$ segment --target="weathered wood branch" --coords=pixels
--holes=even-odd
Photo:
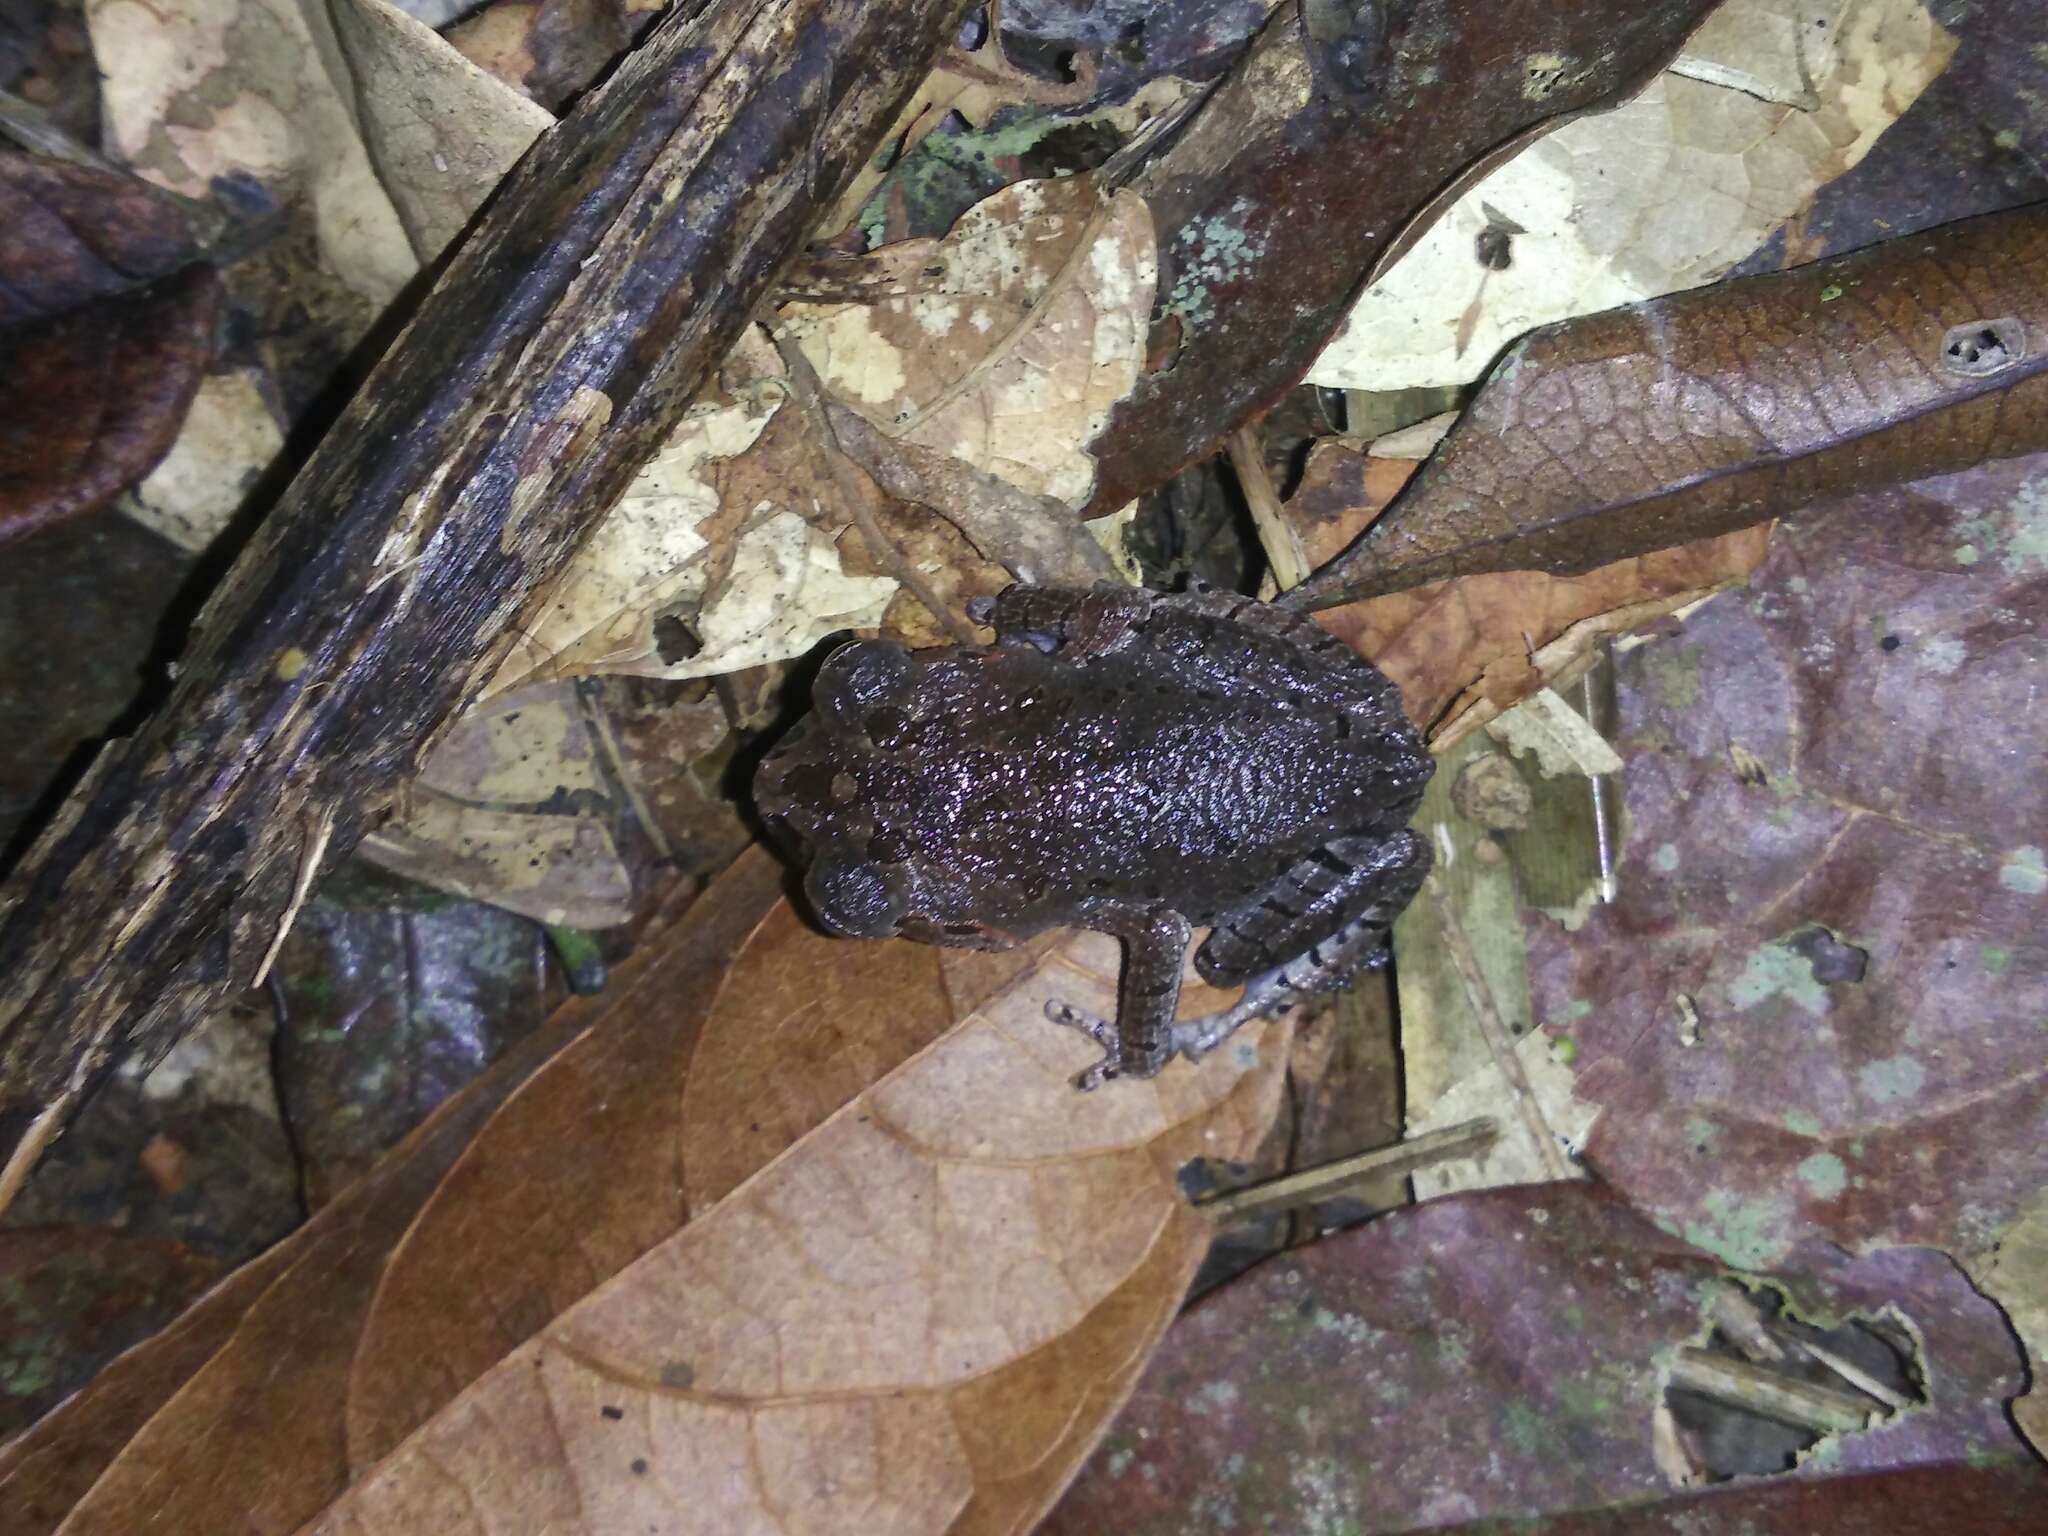
[[[521,161],[397,342],[296,480],[204,612],[173,698],[136,736],[109,749],[0,895],[0,1206],[88,1089],[126,1054],[157,1059],[196,1019],[256,977],[304,873],[351,847],[500,658],[518,620],[674,423],[798,247],[816,214],[838,196],[952,33],[964,0],[683,0],[627,62]]]

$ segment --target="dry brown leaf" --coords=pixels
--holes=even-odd
[[[798,655],[839,629],[878,629],[918,644],[950,639],[920,602],[897,591],[900,561],[923,571],[949,609],[1005,584],[1004,573],[933,515],[874,508],[897,553],[868,549],[841,491],[846,472],[870,495],[869,481],[818,441],[799,412],[781,409],[789,391],[781,361],[753,335],[729,359],[720,388],[703,398],[580,553],[493,682],[494,692],[534,677],[613,672],[677,679],[720,674]],[[1103,200],[1084,177],[1009,186],[969,212],[943,242],[915,242],[915,267],[933,272],[912,294],[900,293],[907,253],[900,245],[839,266],[838,279],[858,286],[856,269],[869,265],[888,277],[872,303],[790,304],[781,321],[828,385],[891,436],[950,456],[1033,494],[1078,504],[1093,484],[1093,460],[1081,447],[1135,376],[1151,293],[1152,241],[1142,202],[1125,193]],[[691,636],[686,655],[662,643],[662,620],[680,619]]]
[[[2048,446],[2048,302],[2048,204],[2035,204],[1885,241],[1838,259],[1750,277],[1544,328],[1513,346],[1408,492],[1355,546],[1314,573],[1288,601],[1316,607],[1454,575],[1522,568],[1574,574],[1631,555],[1740,528],[1866,488],[1928,477]]]
[[[1578,577],[1554,577],[1538,572],[1503,572],[1459,577],[1318,613],[1317,620],[1387,672],[1400,688],[1411,717],[1424,724],[1438,752],[1536,692],[1566,679],[1592,657],[1601,638],[1640,626],[1743,579],[1761,559],[1771,533],[1767,525],[1608,564]],[[1329,560],[1377,516],[1421,465],[1416,461],[1372,457],[1340,439],[1317,446],[1288,509],[1301,528],[1311,563]]]
[[[1095,1048],[1043,1019],[1049,990],[1096,1008],[1111,1002],[1116,948],[1091,935],[998,956],[819,938],[777,899],[780,871],[757,851],[716,884],[670,941],[643,953],[603,1008],[577,1003],[429,1121],[378,1172],[0,1455],[0,1497],[20,1534],[227,1528],[273,1531],[662,1530],[1023,1530],[1066,1481],[1172,1314],[1208,1238],[1175,1182],[1184,1161],[1247,1154],[1276,1110],[1286,1031],[1276,1025],[1201,1065],[1082,1097],[1069,1084]],[[1196,986],[1190,1008],[1219,1000]]]

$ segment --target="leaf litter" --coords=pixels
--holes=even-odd
[[[1044,1020],[1047,990],[1105,1007],[1113,989],[1115,947],[1091,938],[991,958],[908,945],[843,946],[813,934],[778,897],[774,862],[752,853],[663,942],[647,945],[603,1004],[575,1003],[440,1110],[387,1162],[161,1336],[0,1454],[0,1488],[23,1530],[118,1530],[217,1518],[222,1488],[247,1488],[251,1515],[283,1529],[457,1529],[502,1497],[571,1529],[610,1530],[639,1517],[721,1531],[820,1499],[818,1517],[862,1508],[892,1531],[1023,1527],[1060,1488],[1172,1312],[1207,1243],[1207,1224],[1182,1199],[1175,1173],[1191,1155],[1240,1155],[1262,1131],[1279,1093],[1280,1026],[1136,1092],[1076,1100],[1069,1086],[1090,1045]],[[176,1480],[152,1472],[167,1455],[182,1465]],[[225,1403],[242,1431],[217,1433]]]
[[[71,1411],[108,1415],[89,1430],[111,1448],[124,1442],[116,1422],[123,1410],[113,1396],[121,1382],[157,1373],[164,1383],[185,1380],[174,1358],[211,1331],[216,1340],[224,1327],[250,1329],[237,1356],[233,1344],[202,1371],[207,1390],[194,1392],[189,1413],[159,1417],[129,1449],[91,1496],[87,1509],[97,1519],[102,1512],[126,1513],[134,1477],[180,1435],[203,1435],[203,1412],[215,1401],[206,1394],[273,1361],[284,1347],[336,1350],[347,1356],[354,1347],[344,1326],[340,1342],[302,1339],[289,1326],[282,1302],[313,1312],[338,1295],[338,1307],[360,1309],[366,1296],[376,1299],[369,1305],[375,1326],[360,1336],[371,1341],[347,1371],[336,1372],[338,1355],[317,1368],[328,1375],[309,1374],[304,1380],[334,1383],[334,1401],[346,1400],[347,1429],[338,1436],[329,1430],[304,1437],[315,1446],[302,1487],[267,1490],[289,1505],[314,1486],[329,1496],[349,1473],[334,1470],[342,1466],[361,1473],[385,1450],[400,1445],[415,1425],[429,1424],[425,1439],[360,1488],[348,1513],[361,1522],[439,1518],[407,1503],[432,1491],[415,1475],[416,1457],[430,1455],[429,1439],[452,1454],[482,1458],[478,1465],[491,1465],[491,1439],[495,1434],[501,1447],[521,1445],[524,1430],[552,1435],[555,1446],[568,1446],[572,1437],[520,1414],[540,1400],[533,1395],[533,1382],[570,1383],[550,1406],[576,1401],[577,1384],[638,1379],[629,1430],[647,1452],[613,1466],[609,1460],[594,1460],[611,1482],[602,1489],[603,1498],[661,1498],[649,1489],[660,1456],[715,1456],[719,1445],[735,1445],[732,1426],[753,1411],[722,1402],[694,1403],[700,1368],[732,1372],[743,1393],[764,1393],[763,1402],[776,1398],[763,1383],[779,1383],[785,1363],[753,1348],[746,1339],[714,1341],[699,1358],[655,1360],[651,1344],[637,1348],[630,1341],[644,1317],[636,1311],[635,1288],[623,1278],[641,1256],[668,1251],[664,1244],[696,1229],[686,1223],[695,1205],[678,1213],[664,1187],[662,1169],[675,1174],[669,1153],[651,1160],[653,1179],[630,1183],[647,1198],[640,1212],[626,1215],[627,1194],[590,1187],[590,1203],[578,1213],[588,1224],[565,1226],[562,1210],[543,1217],[559,1227],[555,1251],[541,1254],[543,1265],[556,1264],[572,1274],[519,1279],[506,1288],[509,1304],[500,1309],[495,1327],[476,1326],[447,1356],[455,1361],[434,1384],[422,1385],[420,1337],[405,1326],[413,1305],[391,1301],[393,1294],[413,1297],[440,1291],[439,1317],[462,1319],[474,1307],[466,1287],[475,1282],[474,1252],[469,1245],[483,1219],[470,1201],[473,1195],[496,1208],[506,1223],[517,1210],[532,1217],[531,1198],[520,1199],[520,1185],[500,1171],[498,1183],[476,1182],[475,1159],[458,1151],[455,1127],[464,1113],[480,1118],[487,1111],[472,1107],[443,1113],[439,1126],[449,1143],[440,1150],[459,1165],[446,1181],[415,1171],[413,1195],[427,1194],[432,1221],[398,1205],[381,1211],[387,1242],[415,1224],[408,1246],[429,1268],[443,1268],[428,1284],[412,1274],[386,1288],[390,1277],[375,1274],[382,1260],[371,1243],[369,1258],[341,1275],[317,1275],[318,1264],[296,1271],[308,1289],[276,1293],[279,1304],[259,1326],[234,1308],[247,1305],[263,1275],[274,1278],[280,1271],[264,1270],[221,1293],[228,1300],[209,1317],[196,1316],[166,1338],[123,1364],[135,1373],[72,1405]],[[798,300],[784,314],[797,317],[788,329],[808,330],[805,351],[836,392],[852,397],[868,412],[878,431],[903,430],[907,440],[936,452],[959,456],[979,473],[1010,476],[1028,494],[1055,501],[1084,504],[1097,483],[1090,456],[1075,446],[1088,441],[1087,434],[1070,435],[1072,422],[1100,424],[1117,402],[1111,387],[1131,359],[1140,364],[1145,338],[1138,320],[1153,308],[1150,294],[1106,298],[1107,289],[1075,289],[1066,276],[1097,265],[1079,258],[1105,246],[1112,252],[1102,264],[1118,282],[1140,272],[1152,253],[1150,231],[1111,227],[1133,210],[1106,213],[1118,199],[1104,199],[1083,176],[1002,189],[960,222],[961,241],[942,261],[953,273],[934,293],[912,291],[874,300],[871,296],[835,304]],[[777,651],[793,656],[827,633],[852,610],[832,608],[845,596],[820,596],[832,591],[831,581],[887,597],[889,601],[856,612],[874,626],[918,639],[931,638],[847,523],[847,508],[833,505],[817,456],[823,449],[782,407],[787,390],[776,389],[777,369],[767,350],[756,345],[752,362],[739,357],[684,430],[713,435],[710,423],[716,418],[733,429],[726,440],[738,444],[731,452],[713,452],[704,443],[680,448],[667,477],[643,495],[639,529],[618,539],[634,550],[595,585],[602,595],[559,628],[564,643],[553,647],[549,638],[532,639],[505,684],[530,683],[537,674],[573,675],[610,669],[676,681],[766,660]],[[816,1437],[817,1444],[837,1443],[833,1437],[856,1423],[870,1445],[887,1447],[889,1454],[865,1450],[841,1467],[849,1494],[889,1518],[923,1500],[931,1511],[966,1508],[969,1523],[986,1519],[998,1525],[1025,1517],[1054,1493],[1141,1359],[1144,1345],[1163,1327],[1183,1279],[1162,1283],[1157,1273],[1142,1286],[1145,1297],[1141,1319],[1123,1316],[1134,1308],[1126,1293],[1136,1282],[1083,1292],[1096,1297],[1094,1312],[1041,1315],[961,1334],[974,1347],[1011,1351],[991,1379],[1029,1381],[1037,1391],[1004,1396],[960,1397],[967,1390],[930,1365],[936,1354],[926,1357],[927,1376],[903,1366],[904,1356],[890,1357],[887,1340],[868,1340],[868,1354],[857,1351],[835,1364],[872,1369],[872,1361],[895,1359],[897,1375],[885,1370],[864,1388],[878,1405],[868,1419],[860,1420],[858,1407],[814,1412],[808,1416],[773,1402],[746,1423],[752,1446],[772,1455],[753,1464],[773,1473],[776,1449],[796,1443],[787,1437],[788,1425]],[[1384,639],[1390,670],[1397,673],[1419,717],[1437,722],[1437,744],[1448,747],[1479,724],[1496,718],[1534,688],[1562,681],[1590,658],[1595,641],[1692,602],[1743,577],[1763,555],[1764,531],[1729,536],[1711,549],[1693,547],[1637,558],[1590,576],[1565,580],[1527,573],[1459,578],[1425,595],[1404,593],[1377,600],[1378,617],[1361,617],[1377,605],[1331,615],[1333,627],[1350,620],[1370,655]],[[809,1120],[810,1109],[788,1103],[808,1092],[809,1076],[822,1070],[839,1089],[840,1114],[859,1120],[853,1106],[876,1104],[879,1090],[860,1087],[863,1080],[888,1080],[885,1050],[879,1053],[849,1037],[838,1014],[820,1035],[816,1010],[801,1014],[806,1024],[794,1030],[778,1027],[745,1049],[726,1047],[729,1063],[701,1076],[693,1059],[686,1079],[719,1085],[717,1093],[756,1109],[773,1107],[743,1133],[732,1119],[703,1108],[713,1090],[704,1087],[690,1105],[692,1117],[669,1107],[684,1122],[709,1127],[683,1149],[681,1179],[707,1201],[744,1185],[753,1168],[777,1168],[774,1158],[794,1155],[776,1148],[774,1130],[762,1145],[762,1125],[781,1117],[793,1138],[818,1134],[814,1122],[844,1131],[843,1139],[820,1142],[833,1155],[822,1159],[817,1184],[765,1182],[776,1200],[812,1202],[801,1209],[819,1211],[809,1249],[824,1244],[826,1255],[857,1268],[856,1281],[886,1272],[901,1252],[877,1252],[872,1233],[845,1216],[828,1194],[836,1157],[838,1168],[868,1167],[869,1142],[838,1119]],[[1002,339],[975,349],[986,332],[978,328],[973,290],[958,281],[958,273],[986,252],[1015,244],[1021,232],[1031,231],[1030,214],[1019,211],[1037,192],[1073,200],[1059,209],[1057,232],[1039,232],[1036,242],[1066,251],[1047,280],[1041,263],[1019,286],[1040,291],[1011,296],[1009,325],[988,327]],[[449,113],[437,128],[426,108],[460,72],[422,76],[436,83],[389,93],[395,107],[364,106],[364,137],[382,155],[431,166],[467,129]],[[595,1133],[521,1092],[493,1124],[499,1127],[493,1147],[518,1146],[513,1162],[528,1181],[524,1189],[561,1176],[560,1168],[544,1159],[557,1151],[573,1159],[574,1132]],[[1883,70],[1903,99],[1926,83],[1914,71],[1939,70],[1940,29],[1925,22],[1924,12],[1905,30],[1893,28],[1892,42],[1907,41]],[[416,29],[410,32],[369,1],[337,23],[345,45],[363,57],[361,36],[379,33],[398,55],[413,45],[432,53]],[[449,1395],[474,1378],[494,1384],[465,1399],[503,1405],[504,1413],[458,1447],[448,1439]],[[19,1456],[21,1445],[0,1452],[0,1476],[10,1463],[41,1508],[60,1511],[65,1498],[50,1494],[38,1477],[59,1476],[48,1439],[40,1448]],[[945,595],[962,601],[989,583],[1001,584],[1000,558],[983,549],[978,557],[961,546],[946,547],[943,575],[980,567]],[[1797,966],[1821,964],[1813,956],[1857,949],[1854,933],[1808,941],[1807,930],[1785,935],[1784,953],[1792,958],[1771,961],[1773,976],[1785,974],[1797,981]],[[1876,115],[1807,124],[1780,111],[1775,121],[1782,125],[1817,126],[1832,146],[1818,158],[1868,149],[1867,137],[1843,141],[1837,131],[1843,120],[1860,135],[1881,126],[1894,106],[1903,109],[1904,100],[1875,108]],[[409,241],[422,242],[431,226],[430,210],[422,211],[434,198],[435,176],[421,176],[420,206],[408,207],[401,177],[391,177],[393,208]],[[603,1427],[628,1425],[628,1402],[598,1401],[602,1390],[592,1389],[590,1401],[600,1428],[595,1437],[576,1440],[600,1459],[617,1449],[603,1438]],[[776,507],[770,498],[744,499],[766,483],[784,480],[819,488],[810,509]],[[852,966],[858,978],[834,997],[856,995],[872,982],[860,968],[874,960],[819,943],[816,964]],[[608,1129],[607,1080],[601,1072],[581,1079],[578,1102]],[[962,985],[954,972],[970,963],[957,957],[894,956],[889,966],[928,960],[939,969],[910,986],[929,990],[932,974]],[[1094,1382],[1078,1412],[1071,1405],[1073,1358],[1046,1364],[1061,1349],[1071,1349],[1088,1360],[1084,1373]],[[1326,512],[1319,514],[1331,529],[1349,522],[1354,530],[1364,503],[1322,493]],[[1386,472],[1327,463],[1321,473],[1326,487],[1348,476],[1378,477],[1373,494],[1383,504],[1388,491]],[[308,1242],[330,1241],[349,1224],[373,1219],[345,1196],[329,1219],[340,1224],[318,1231]],[[773,1230],[773,1202],[750,1209],[736,1204],[729,1226],[736,1228],[753,1222],[755,1232]],[[1099,985],[1114,956],[1084,940],[1064,953],[1092,967]],[[600,1208],[616,1219],[607,1257],[592,1261],[590,1233],[604,1230],[605,1219],[589,1220],[589,1209]],[[994,1453],[973,1435],[964,1435],[958,1403],[973,1401],[981,1410],[978,1423],[985,1442],[1007,1437]],[[1180,1212],[1170,1170],[1154,1168],[1150,1187],[1164,1191],[1155,1211]],[[1981,548],[2026,549],[2025,535],[1987,526]],[[532,1069],[543,1047],[515,1053],[512,1069],[491,1080],[506,1084]],[[951,1104],[952,1117],[939,1130],[955,1135],[982,1110],[964,1101]],[[1076,368],[1073,360],[1105,348],[1110,353],[1110,380],[1097,380],[1090,365]],[[1253,1138],[1259,1114],[1271,1112],[1238,1110],[1230,1132],[1240,1143]],[[1093,1318],[1118,1313],[1116,1341],[1105,1353],[1099,1335],[1090,1332]],[[2029,862],[2022,847],[2004,866],[2023,886],[2040,866]],[[1020,1404],[1045,1404],[1041,1416],[1059,1418],[1059,1425],[1021,1424]],[[1182,1231],[1174,1262],[1191,1266],[1200,1244]],[[469,173],[480,197],[492,179],[487,153]],[[403,124],[409,111],[423,119],[410,149],[394,148],[410,142],[392,124]],[[658,1098],[674,1087],[675,1077],[655,1071],[646,1097]],[[763,1279],[764,1296],[791,1291],[786,1270]],[[686,614],[686,642],[679,646],[661,618]],[[1047,1251],[1061,1253],[1061,1242],[1087,1244],[1088,1234],[1078,1229],[1065,1229]],[[419,1235],[437,1222],[458,1235],[435,1244]],[[1819,6],[1831,14],[1876,14],[1876,6]],[[367,1386],[373,1394],[388,1384],[394,1399],[366,1403],[356,1393]],[[610,1172],[618,1172],[613,1148],[587,1155]],[[917,536],[898,521],[898,544],[917,552]],[[1278,1082],[1270,1040],[1260,1080]],[[764,449],[777,422],[783,424],[779,458]],[[521,1248],[504,1270],[509,1275],[535,1256]],[[474,109],[480,116],[499,110],[485,104],[491,91],[482,86]],[[990,1081],[1016,1083],[1014,1066],[994,1071]],[[794,974],[812,977],[809,959],[787,961]],[[695,1255],[712,1237],[696,1238],[676,1251]],[[564,1312],[584,1296],[616,1298],[608,1308],[591,1301]],[[697,956],[705,976],[723,974],[719,964]],[[904,250],[888,256],[898,270],[913,266]],[[810,596],[778,604],[775,593],[807,591]],[[448,228],[458,227],[468,211],[439,217]],[[892,388],[876,400],[859,400],[859,391]],[[317,166],[291,169],[291,175],[331,174]],[[901,997],[885,982],[873,987],[879,997]],[[919,243],[919,261],[945,241]],[[686,1264],[676,1272],[686,1282],[702,1276]],[[914,1467],[887,1488],[890,1469]],[[1041,966],[1069,963],[1039,954],[1032,962]],[[800,934],[788,915],[768,920]],[[725,1171],[701,1178],[689,1170],[708,1166]],[[721,602],[732,604],[725,623],[715,617]],[[521,845],[517,834],[502,840],[508,853]],[[713,928],[733,915],[702,915]],[[1167,1227],[1180,1231],[1179,1216],[1161,1216]],[[1053,412],[1030,430],[1034,410]],[[1300,509],[1310,508],[1315,498],[1296,493]],[[889,380],[889,367],[904,373],[901,385]],[[801,1245],[806,1229],[798,1222],[791,1230]],[[831,337],[853,337],[851,344],[833,347]],[[789,1303],[800,1309],[816,1304],[816,1297]],[[674,1393],[683,1407],[670,1413],[667,1404]],[[988,1151],[979,1141],[966,1150],[980,1156]],[[888,497],[877,496],[883,515],[889,516]],[[235,147],[232,121],[223,142]],[[848,1069],[846,1054],[861,1058],[856,1068]],[[916,1404],[893,1400],[923,1393]],[[779,632],[777,614],[792,619]],[[393,1180],[371,1177],[387,1191]],[[663,1143],[664,1135],[650,1137],[645,1146]],[[928,567],[938,546],[923,552]],[[200,146],[206,153],[220,152],[220,145]],[[728,1236],[723,1246],[746,1248]],[[932,1411],[933,1402],[948,1404],[942,1413]],[[1457,1209],[1457,1201],[1431,1209]],[[817,1360],[797,1364],[823,1369]],[[1040,1338],[1030,1328],[1051,1329]],[[524,1366],[541,1361],[523,1378]],[[1393,466],[1395,482],[1405,467]],[[715,1236],[727,1227],[705,1228]],[[809,602],[818,601],[819,611],[811,613]],[[927,334],[937,345],[925,350]],[[418,1318],[431,1310],[421,1303]]]

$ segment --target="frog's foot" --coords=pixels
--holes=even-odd
[[[1045,1015],[1053,1022],[1082,1031],[1104,1049],[1104,1058],[1075,1077],[1075,1087],[1082,1091],[1090,1091],[1121,1073],[1122,1042],[1115,1024],[1055,999],[1045,1003]]]

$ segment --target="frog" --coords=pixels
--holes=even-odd
[[[966,606],[993,642],[913,650],[884,639],[851,639],[826,655],[811,689],[812,712],[761,761],[753,797],[769,833],[797,856],[806,904],[829,934],[1005,949],[1057,928],[1082,928],[1112,936],[1123,945],[1115,1018],[1102,1018],[1056,998],[1045,1007],[1051,1021],[1085,1032],[1103,1051],[1076,1086],[1154,1077],[1178,1057],[1197,1062],[1252,1020],[1282,1013],[1386,960],[1385,934],[1431,868],[1429,843],[1408,826],[1434,767],[1393,683],[1377,668],[1303,614],[1202,583],[1174,593],[1131,587],[1015,586]],[[1213,987],[1245,989],[1228,1009],[1177,1018],[1188,947],[1206,927],[1193,967]]]

